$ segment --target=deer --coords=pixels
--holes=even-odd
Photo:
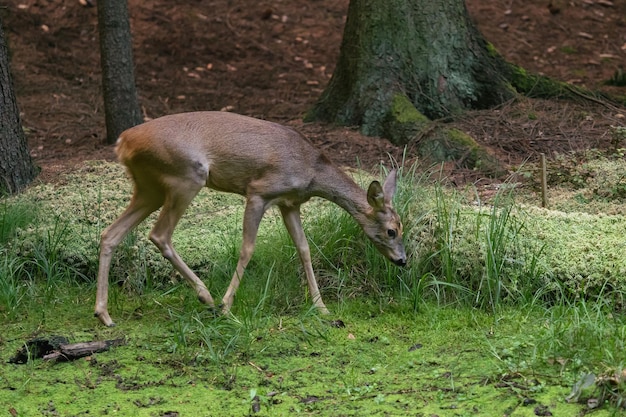
[[[133,193],[129,204],[120,216],[101,233],[95,315],[106,327],[115,325],[108,312],[108,290],[110,265],[116,248],[130,231],[159,208],[159,214],[149,234],[149,239],[174,268],[195,290],[200,301],[215,310],[215,302],[203,281],[185,264],[172,245],[172,235],[177,224],[194,197],[204,188],[239,194],[245,198],[242,245],[235,271],[221,302],[221,313],[229,314],[235,295],[254,250],[259,225],[267,208],[277,206],[301,261],[313,304],[322,315],[330,313],[322,299],[313,270],[308,242],[302,227],[300,207],[312,197],[319,197],[337,204],[353,217],[380,253],[398,266],[405,266],[407,261],[403,240],[403,227],[399,216],[392,206],[392,198],[396,190],[397,169],[391,170],[382,184],[373,180],[366,191],[295,129],[272,122],[228,112],[212,111],[198,111],[163,116],[125,130],[116,141],[115,151],[133,183]]]

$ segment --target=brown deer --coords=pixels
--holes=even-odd
[[[173,232],[179,220],[192,200],[203,187],[240,194],[246,198],[243,222],[243,241],[236,269],[222,301],[223,314],[229,312],[245,269],[252,255],[259,225],[266,210],[273,205],[278,206],[287,229],[294,242],[303,265],[313,303],[321,313],[328,313],[319,291],[312,267],[309,247],[301,225],[300,205],[315,196],[332,201],[347,211],[358,223],[380,252],[400,267],[407,263],[402,238],[402,222],[390,203],[396,187],[396,170],[391,171],[382,185],[376,180],[371,183],[366,194],[347,174],[330,162],[326,156],[295,130],[275,123],[226,112],[194,112],[165,116],[131,128],[122,133],[115,149],[119,159],[125,166],[134,183],[134,191],[130,204],[119,218],[102,233],[101,239],[95,315],[106,326],[114,326],[108,312],[108,278],[111,260],[115,249],[128,233],[154,211],[161,208],[159,216],[149,235],[150,239],[173,266],[195,289],[201,302],[214,307],[214,300],[204,284],[176,253],[171,241]]]

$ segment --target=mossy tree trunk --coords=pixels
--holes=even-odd
[[[430,120],[453,116],[468,109],[490,108],[513,98],[518,92],[517,84],[528,83],[521,89],[530,89],[543,79],[522,77],[526,72],[506,62],[480,34],[471,20],[463,0],[350,0],[338,64],[326,89],[314,107],[306,116],[306,120],[319,120],[343,125],[360,126],[363,134],[386,137],[396,144],[406,144],[426,130],[432,141],[423,144],[422,151],[443,150],[443,159],[454,159],[459,152],[467,156],[467,148],[446,156],[444,139],[449,143],[461,138],[461,149],[472,143],[471,153],[479,149],[473,140],[457,131],[449,132],[441,123],[434,127]],[[490,159],[486,153],[482,158]]]
[[[97,5],[101,57],[102,79],[107,135],[106,143],[114,143],[121,132],[142,122],[142,118],[137,96],[134,73],[132,46],[127,0],[98,0]]]
[[[25,136],[21,123],[10,71],[8,49],[1,22],[0,23],[0,196],[16,193],[35,179],[39,172],[30,155]]]
[[[388,0],[383,2],[375,0],[351,0],[344,32],[338,64],[329,85],[309,117],[349,125],[359,125],[366,135],[390,136],[386,125],[391,107],[397,95],[403,95],[423,114],[429,118],[440,118],[471,108],[486,108],[500,103],[512,97],[513,93],[503,71],[502,60],[496,55],[490,53],[487,44],[471,22],[463,0]],[[398,143],[402,138],[393,138]]]

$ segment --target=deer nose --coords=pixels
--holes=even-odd
[[[396,264],[396,265],[402,267],[406,266],[406,259],[407,258],[403,257],[392,261]]]

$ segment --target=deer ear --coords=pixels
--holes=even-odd
[[[388,175],[383,184],[384,203],[391,206],[391,201],[394,194],[396,190],[397,170],[393,169]]]
[[[379,211],[384,209],[385,205],[385,197],[382,185],[377,181],[373,181],[370,185],[367,192],[367,200],[371,207],[375,210]]]

